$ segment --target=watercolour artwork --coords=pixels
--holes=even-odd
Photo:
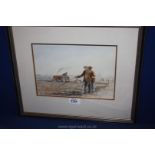
[[[32,43],[32,52],[33,58],[34,70],[36,85],[36,94],[39,96],[60,97],[75,98],[90,99],[94,99],[115,100],[115,94],[117,58],[117,45],[103,45],[81,44],[48,44]]]

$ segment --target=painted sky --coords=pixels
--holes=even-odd
[[[69,75],[77,75],[81,74],[83,70],[83,66],[92,66],[96,74],[96,77],[100,77],[105,78],[110,77],[114,77],[115,69],[115,68],[116,46],[87,46],[67,45],[57,45],[33,44],[34,59],[35,63],[36,74],[45,75],[61,74],[67,71]]]

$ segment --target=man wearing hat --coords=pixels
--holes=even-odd
[[[84,89],[84,93],[88,92],[87,91],[87,87],[89,86],[89,80],[90,82],[89,77],[89,71],[88,66],[84,66],[84,68],[83,66],[84,70],[81,75],[76,76],[76,78],[80,78],[83,77]]]
[[[84,93],[86,93],[87,92],[87,88],[88,88],[88,93],[93,92],[93,80],[94,82],[93,78],[95,77],[93,70],[92,72],[92,67],[90,66],[84,66],[84,70],[81,75],[77,76],[76,77],[76,78],[80,78],[83,77],[84,87]]]
[[[93,70],[92,69],[93,67],[92,66],[88,66],[89,73],[90,79],[90,91],[93,92],[95,91],[95,84],[94,86],[95,82],[95,74]]]

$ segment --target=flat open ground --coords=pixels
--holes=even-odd
[[[84,94],[83,91],[83,82],[77,81],[65,82],[47,81],[41,81],[37,80],[37,94],[40,96],[47,96],[70,97],[84,98],[99,99],[114,99],[114,86],[113,82],[112,82],[108,84],[101,82],[96,82],[95,85],[95,92],[91,93],[88,93]]]

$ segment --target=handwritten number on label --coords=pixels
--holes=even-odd
[[[70,98],[69,101],[70,104],[80,104],[80,100],[76,98]]]

